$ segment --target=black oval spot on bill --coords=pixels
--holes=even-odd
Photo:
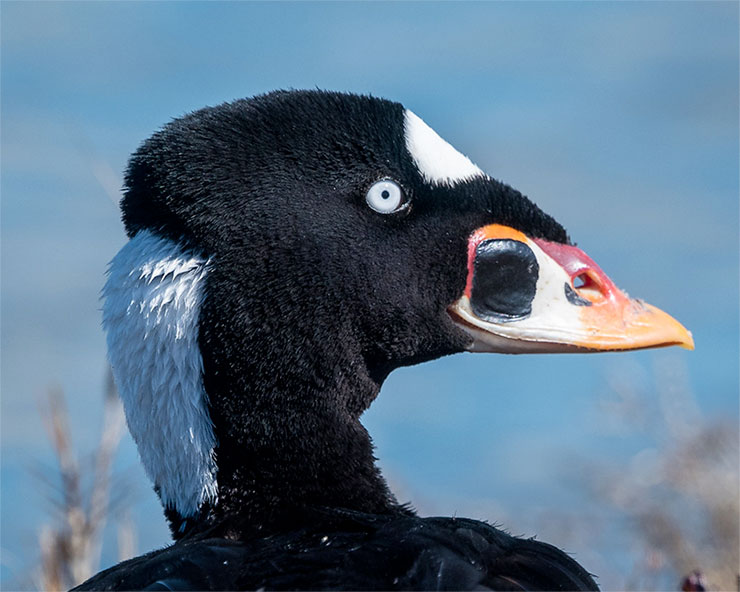
[[[536,287],[539,271],[539,267],[535,254],[527,245],[519,241],[507,239],[490,239],[480,243],[476,249],[471,296],[471,307],[474,314],[482,320],[493,322],[504,322],[522,319],[531,313],[532,302],[536,293]]]

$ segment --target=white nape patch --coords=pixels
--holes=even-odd
[[[485,173],[441,137],[419,117],[407,109],[405,113],[405,120],[404,124],[406,141],[406,146],[421,174],[428,183],[451,186],[458,182],[476,177],[485,176]]]
[[[103,324],[107,334],[108,355],[126,414],[128,424],[147,474],[158,488],[162,502],[167,507],[173,507],[183,516],[194,515],[204,501],[215,502],[217,497],[216,466],[214,455],[216,440],[207,406],[207,396],[203,382],[203,363],[198,344],[198,323],[208,262],[183,250],[177,243],[142,229],[123,247],[111,262],[108,279],[103,290]]]

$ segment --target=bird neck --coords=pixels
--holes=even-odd
[[[127,416],[128,424],[146,471],[154,483],[176,538],[219,524],[234,533],[275,529],[290,519],[293,525],[313,507],[349,508],[369,512],[390,512],[398,506],[374,463],[371,440],[358,419],[376,397],[390,365],[364,350],[348,311],[331,309],[302,292],[278,315],[271,310],[283,300],[264,290],[249,290],[232,283],[245,266],[211,266],[210,261],[174,241],[142,230],[115,257],[105,289],[104,319],[110,359]],[[374,374],[369,368],[385,368]]]
[[[237,538],[266,534],[315,522],[316,511],[339,508],[381,514],[402,511],[376,465],[370,436],[360,422],[361,415],[378,394],[382,381],[372,377],[363,360],[350,356],[347,350],[318,355],[317,348],[293,348],[289,346],[281,351],[253,351],[252,364],[204,354],[205,387],[210,399],[210,411],[218,443],[216,449],[218,497],[203,510],[194,530],[212,529],[215,524],[220,534]],[[183,526],[173,523],[174,532]]]

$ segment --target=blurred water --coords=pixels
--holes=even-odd
[[[368,92],[402,101],[492,175],[516,186],[564,223],[574,238],[623,288],[671,312],[695,333],[697,351],[669,354],[686,369],[703,411],[738,418],[738,5],[731,3],[351,3],[229,3],[2,3],[2,221],[2,581],[7,582],[33,562],[36,531],[46,518],[25,467],[31,459],[52,460],[36,409],[37,398],[53,382],[68,392],[77,445],[89,450],[97,438],[105,354],[97,300],[106,264],[125,240],[112,195],[129,153],[158,126],[188,110],[277,88],[322,88]],[[623,441],[603,435],[596,400],[605,390],[609,372],[649,372],[662,352],[639,352],[614,356],[489,357],[464,355],[394,372],[365,421],[375,439],[382,464],[409,499],[436,511],[494,519],[499,511],[514,531],[532,528],[526,508],[578,507],[577,496],[562,484],[562,468],[577,451],[590,450],[608,459],[639,450],[640,441]],[[141,470],[137,468],[133,479],[142,499],[137,506],[141,551],[166,543],[166,528]],[[128,439],[118,458],[119,468],[137,466],[136,451]]]

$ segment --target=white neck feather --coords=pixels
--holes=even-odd
[[[108,355],[126,414],[128,424],[147,474],[157,487],[163,504],[178,511],[183,516],[193,515],[205,501],[215,502],[217,497],[216,467],[214,452],[216,443],[203,382],[203,363],[198,344],[198,323],[208,262],[184,250],[175,242],[142,229],[121,249],[110,264],[108,279],[103,290],[103,324],[107,333]]]

